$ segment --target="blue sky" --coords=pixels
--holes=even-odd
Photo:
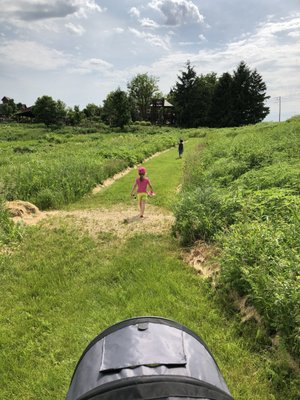
[[[126,90],[127,84],[137,73],[148,73],[159,78],[160,90],[167,95],[188,59],[198,74],[232,72],[243,59],[251,69],[257,69],[267,84],[267,92],[271,97],[268,103],[272,111],[266,120],[278,120],[278,97],[282,96],[282,120],[300,113],[300,0],[292,0],[117,0],[0,0],[0,98],[5,95],[28,105],[33,104],[38,97],[46,94],[63,101],[69,106],[79,105],[83,107],[89,103],[101,104],[109,92],[118,88]]]

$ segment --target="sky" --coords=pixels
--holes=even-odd
[[[30,107],[39,96],[48,95],[61,100],[71,107],[78,104],[82,109],[89,103],[101,105],[108,93],[117,89],[127,90],[127,83],[140,72],[159,78],[158,85],[163,94],[168,94],[189,60],[198,75],[213,72],[220,76],[225,72],[232,73],[243,59],[251,70],[256,69],[266,84],[270,113],[266,120],[279,121],[279,97],[281,104],[281,121],[300,114],[300,0],[96,0],[0,0],[0,98],[7,96]]]

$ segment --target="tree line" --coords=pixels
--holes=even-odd
[[[90,103],[82,110],[77,106],[69,108],[60,100],[56,101],[49,96],[42,96],[37,99],[32,110],[36,121],[43,122],[47,125],[62,124],[78,125],[87,119],[101,121],[111,126],[122,127],[132,122],[142,120],[149,120],[152,104],[155,99],[166,98],[174,107],[176,125],[183,128],[200,127],[225,127],[246,125],[260,122],[269,114],[269,109],[265,103],[269,97],[266,93],[266,85],[261,76],[256,70],[251,70],[242,60],[232,74],[225,72],[219,78],[215,72],[198,76],[194,68],[188,60],[184,68],[177,77],[177,81],[168,94],[164,96],[160,91],[158,85],[159,79],[146,73],[136,75],[127,85],[127,92],[119,88],[109,93],[101,106]],[[2,104],[0,108],[0,114],[7,112],[8,105]],[[17,107],[10,103],[11,114],[17,111]]]

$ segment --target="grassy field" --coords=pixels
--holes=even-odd
[[[30,125],[20,124],[0,125],[0,191],[7,200],[21,199],[32,202],[42,209],[59,208],[66,204],[74,202],[90,191],[93,187],[128,166],[133,166],[155,153],[176,145],[180,137],[187,138],[191,136],[204,134],[200,131],[194,130],[181,131],[177,129],[153,127],[133,127],[128,132],[116,133],[103,133],[102,129],[91,129],[64,127],[53,132],[38,125]]]
[[[75,366],[84,348],[99,332],[120,320],[140,315],[158,315],[176,320],[192,329],[203,338],[214,355],[232,393],[236,400],[297,400],[297,383],[290,374],[289,359],[254,340],[251,327],[241,327],[239,317],[230,312],[230,307],[223,308],[223,304],[210,288],[209,284],[182,260],[182,250],[177,240],[168,233],[154,233],[143,229],[127,238],[120,238],[115,230],[103,229],[95,235],[91,235],[84,224],[74,224],[72,218],[56,216],[21,232],[11,225],[4,213],[0,214],[1,222],[5,221],[6,227],[2,232],[2,237],[6,239],[6,247],[1,246],[0,257],[0,398],[7,399],[33,400],[42,398],[52,400],[64,398]],[[146,213],[153,209],[158,215],[168,214],[172,210],[183,175],[183,165],[189,166],[192,159],[202,159],[207,137],[191,139],[185,144],[184,160],[178,160],[175,147],[145,163],[157,196],[149,201]],[[87,195],[76,202],[65,207],[66,211],[86,211],[121,208],[131,210],[137,205],[128,197],[137,171],[133,171],[94,196]],[[197,169],[192,169],[191,180]],[[134,226],[129,224],[128,231]]]

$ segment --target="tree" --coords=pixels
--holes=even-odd
[[[136,75],[127,85],[128,88],[130,101],[132,102],[133,108],[136,108],[138,112],[138,117],[143,120],[146,120],[149,114],[151,103],[153,98],[159,96],[159,89],[157,84],[159,79],[153,76],[149,76],[148,73]]]
[[[245,62],[241,61],[233,75],[233,86],[232,84],[233,92],[233,122],[235,126],[250,124],[256,123],[262,121],[269,112],[269,108],[264,105],[265,100],[269,98],[266,94],[266,86],[261,77],[256,70],[252,72]]]
[[[78,105],[75,105],[73,109],[71,108],[70,107],[67,111],[67,118],[68,124],[75,126],[75,125],[79,125],[83,118],[84,118],[84,114],[80,109]]]
[[[271,96],[266,96],[266,85],[264,81],[263,83],[262,77],[258,74],[256,70],[254,70],[251,75],[250,82],[250,86],[249,91],[250,89],[251,105],[251,114],[249,119],[249,123],[253,123],[254,124],[260,122],[268,115],[270,110],[269,107],[265,106],[265,101]]]
[[[210,111],[214,92],[217,82],[217,78],[216,73],[213,72],[206,75],[201,75],[196,78],[195,87],[195,101],[194,108],[195,106],[194,115],[194,121],[193,126],[208,126],[210,123],[210,114],[209,116]]]
[[[233,108],[232,88],[232,84],[233,80],[231,75],[227,71],[219,78],[215,87],[212,99],[210,113],[210,125],[214,127],[228,127],[233,125],[233,113],[232,106]]]
[[[131,118],[130,111],[130,106],[129,99],[127,93],[118,88],[117,90],[109,93],[107,97],[104,101],[103,112],[103,118],[112,126],[124,128],[125,125],[129,123]]]
[[[171,100],[175,106],[176,116],[177,121],[179,126],[186,127],[190,127],[194,125],[195,104],[196,90],[196,79],[197,75],[194,69],[190,64],[190,61],[187,61],[186,66],[186,71],[181,71],[181,76],[177,76],[178,80],[175,85],[171,90],[170,95]]]
[[[10,99],[5,103],[0,104],[0,114],[8,118],[14,115],[17,110],[17,107],[13,99]]]
[[[186,66],[186,71],[182,71],[180,76],[178,76],[178,80],[170,93],[170,99],[173,103],[175,107],[178,125],[184,127],[195,127],[208,125],[209,121],[209,112],[214,89],[217,79],[215,73],[198,76],[188,60]]]
[[[101,113],[101,107],[100,107],[93,103],[90,103],[86,105],[86,106],[83,110],[83,112],[88,119],[92,119],[96,117],[100,117]]]
[[[46,126],[63,123],[66,115],[66,107],[64,103],[60,100],[56,101],[50,96],[42,96],[37,99],[34,105],[33,112],[37,121],[45,123]]]

